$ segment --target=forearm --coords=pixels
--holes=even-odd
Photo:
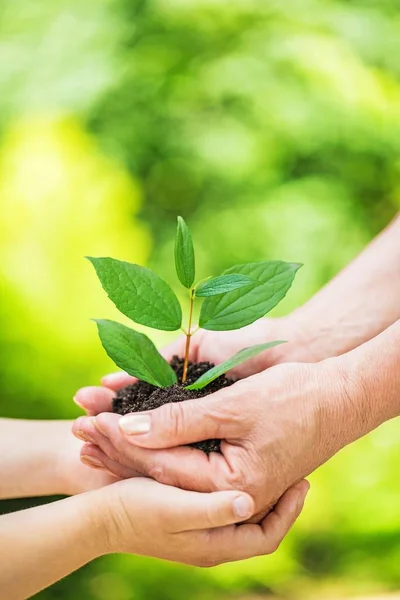
[[[21,600],[29,597],[62,578],[105,552],[104,535],[101,522],[98,515],[102,507],[97,505],[98,492],[91,492],[47,505],[0,517],[0,582],[1,596],[10,600]]]
[[[338,446],[332,448],[332,453],[368,433],[386,421],[400,416],[400,319],[375,338],[343,356],[325,361],[328,370],[326,375],[331,377],[332,387],[326,397],[321,413],[321,438],[331,439],[333,444]]]
[[[33,496],[42,496],[63,493],[64,489],[63,474],[59,466],[59,454],[67,438],[71,438],[70,428],[72,424],[68,421],[32,421],[5,419],[0,419],[0,498],[11,498]],[[79,444],[76,439],[77,453],[79,452]]]
[[[400,317],[400,217],[397,217],[357,258],[308,302],[291,316],[295,330],[300,332],[297,348],[297,356],[293,354],[293,360],[307,361],[312,362],[339,355],[349,351],[382,332]],[[303,356],[305,347],[307,356]]]

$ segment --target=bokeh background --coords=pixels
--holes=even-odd
[[[177,213],[185,216],[194,234],[200,275],[217,274],[235,262],[279,258],[305,263],[292,290],[274,314],[286,314],[306,300],[363,248],[400,208],[400,9],[398,0],[57,0],[48,1],[2,0],[0,6],[0,415],[29,418],[73,418],[79,413],[70,399],[78,386],[94,383],[113,366],[101,349],[90,317],[117,318],[83,255],[106,255],[150,265],[176,286],[171,249]],[[301,520],[276,555],[204,571],[141,558],[114,556],[96,562],[37,596],[40,600],[84,598],[88,600],[194,600],[283,597],[295,600],[400,591],[400,545],[399,422],[392,422],[346,450],[312,476],[312,492]],[[21,502],[3,505],[4,510],[22,506]],[[154,337],[161,345],[165,340],[155,331]]]

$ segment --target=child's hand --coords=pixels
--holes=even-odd
[[[185,491],[144,478],[137,478],[120,482],[96,492],[101,502],[97,509],[103,513],[104,536],[108,540],[105,552],[125,552],[155,557],[203,567],[208,567],[223,563],[271,553],[275,551],[301,512],[309,486],[308,482],[302,481],[285,493],[275,508],[260,525],[236,525],[254,513],[254,502],[250,496],[242,492],[228,491],[209,493],[200,493]]]
[[[118,481],[119,477],[106,470],[102,465],[97,464],[95,458],[89,457],[85,459],[85,455],[81,451],[84,445],[71,435],[71,422],[66,421],[62,422],[53,422],[57,430],[56,429],[57,436],[50,455],[54,465],[53,471],[57,474],[56,481],[59,481],[58,487],[51,493],[56,493],[68,495],[72,495],[93,490]],[[129,477],[136,475],[133,471],[129,470]]]

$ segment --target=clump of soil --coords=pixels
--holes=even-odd
[[[116,396],[113,401],[113,412],[122,415],[133,412],[138,412],[156,409],[165,404],[175,402],[180,402],[195,398],[206,396],[228,386],[232,385],[233,381],[223,375],[212,382],[207,386],[201,390],[185,390],[184,386],[192,384],[202,375],[214,366],[211,362],[188,363],[187,380],[183,386],[180,382],[182,378],[184,361],[180,357],[174,356],[170,363],[177,375],[179,382],[168,388],[158,388],[146,382],[139,381],[118,391]],[[191,446],[202,450],[209,455],[212,452],[220,452],[220,440],[214,439],[191,444]]]

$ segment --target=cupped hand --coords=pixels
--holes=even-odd
[[[188,492],[147,479],[138,478],[118,483],[101,491],[101,513],[107,541],[107,552],[125,552],[150,556],[203,567],[208,567],[274,552],[290,529],[301,512],[309,486],[308,481],[302,481],[286,492],[275,508],[260,525],[237,525],[254,512],[254,502],[250,496],[242,492],[228,491],[209,493]]]
[[[349,388],[344,386],[345,379],[336,359],[314,364],[292,363],[278,366],[238,382],[209,396],[179,403],[167,404],[153,411],[129,414],[122,417],[107,412],[94,417],[80,417],[73,426],[74,432],[83,432],[91,437],[92,442],[84,446],[84,453],[93,457],[117,475],[124,478],[124,470],[133,469],[160,482],[190,490],[205,491],[228,489],[246,490],[255,500],[256,518],[265,515],[289,487],[313,471],[342,447],[350,436],[351,422],[347,420],[345,407],[349,402]],[[198,450],[184,446],[190,443],[212,438],[222,439],[221,454],[213,453],[209,456]]]
[[[53,467],[51,467],[55,472],[54,480],[58,482],[55,493],[69,495],[73,495],[94,490],[118,481],[120,478],[100,464],[92,457],[86,457],[81,451],[84,444],[73,436],[70,431],[71,427],[70,423],[64,422],[68,426],[65,431],[66,435],[61,430],[56,442],[55,448],[52,451],[52,461]],[[133,476],[132,470],[124,474],[128,476]]]
[[[301,342],[303,334],[299,319],[289,317],[270,319],[261,319],[251,325],[239,330],[219,332],[200,329],[192,338],[190,349],[190,360],[194,362],[208,361],[215,364],[223,362],[245,347],[276,340],[289,340],[285,344],[268,350],[249,360],[230,372],[230,376],[240,379],[260,372],[271,366],[290,361],[312,362],[313,358],[308,351],[306,345]],[[102,377],[102,386],[89,386],[81,388],[74,397],[74,401],[90,415],[94,415],[111,410],[111,403],[116,391],[137,381],[125,372],[116,372]],[[182,336],[160,351],[168,361],[175,355],[184,356],[186,337]]]

